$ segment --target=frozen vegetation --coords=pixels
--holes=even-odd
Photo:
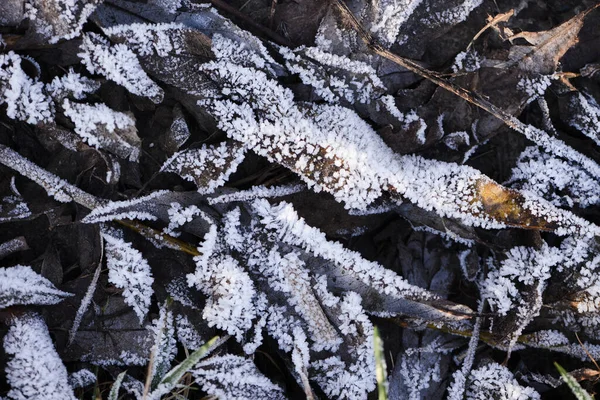
[[[600,198],[600,116],[599,53],[587,65],[566,50],[591,51],[588,24],[599,26],[599,13],[588,0],[565,6],[559,14],[534,2],[473,0],[356,0],[323,2],[215,1],[213,5],[183,0],[8,0],[0,5],[0,336],[2,342],[0,399],[280,399],[304,397],[311,399],[538,399],[565,394],[581,380],[580,399],[595,387],[600,350],[600,227],[596,225]],[[287,13],[311,10],[299,17],[312,33],[294,31]],[[551,362],[558,360],[574,374],[562,380]]]

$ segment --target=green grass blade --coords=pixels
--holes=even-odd
[[[554,364],[557,369],[565,382],[569,387],[575,396],[579,400],[593,400],[593,397],[584,389],[582,387],[572,375],[571,375],[561,366],[558,363],[554,362]]]
[[[118,396],[120,387],[123,380],[125,376],[127,371],[124,371],[118,375],[117,378],[113,384],[110,391],[108,398],[108,400],[118,400]]]
[[[387,369],[384,355],[383,350],[383,342],[381,339],[378,327],[376,325],[374,328],[374,353],[376,368],[376,373],[378,396],[378,400],[388,400],[387,389],[388,384],[387,379]]]
[[[164,376],[159,385],[163,385],[171,387],[177,384],[177,383],[185,373],[189,370],[210,351],[219,340],[219,336],[215,336],[198,349],[192,353],[182,362],[171,370]]]

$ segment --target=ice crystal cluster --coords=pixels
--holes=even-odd
[[[388,388],[391,399],[539,399],[558,373],[505,363],[498,355],[537,351],[562,353],[578,360],[600,357],[600,228],[593,222],[600,197],[600,170],[594,154],[576,143],[599,144],[600,108],[593,84],[577,92],[557,64],[573,31],[554,36],[544,32],[513,34],[507,11],[443,61],[440,73],[395,55],[395,51],[432,56],[414,38],[433,42],[483,11],[486,1],[357,0],[324,3],[315,37],[301,46],[289,46],[288,38],[264,29],[277,43],[266,41],[240,28],[211,7],[180,0],[156,0],[143,4],[127,0],[10,0],[16,7],[0,51],[0,191],[0,222],[11,228],[36,227],[14,235],[2,229],[0,281],[0,322],[7,326],[3,334],[5,376],[10,388],[0,394],[9,399],[76,399],[95,381],[94,367],[113,377],[110,398],[158,399],[187,393],[193,379],[198,394],[227,399],[282,399],[302,395],[308,398],[367,399],[378,389]],[[501,121],[520,134],[514,156],[496,162],[508,165],[502,185],[483,173]],[[471,91],[495,73],[510,81],[497,103]],[[528,39],[526,58],[550,63],[537,71],[506,54],[515,36]],[[383,326],[386,363],[376,362],[375,324]],[[525,110],[533,110],[541,128],[517,118]],[[456,94],[470,101],[449,105],[446,96]],[[46,47],[60,49],[54,62],[43,51]],[[509,62],[516,69],[509,73],[501,69]]]

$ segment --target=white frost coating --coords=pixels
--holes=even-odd
[[[154,343],[151,352],[153,356],[152,369],[148,372],[154,381],[160,381],[165,374],[171,369],[171,363],[174,359],[177,353],[177,343],[175,335],[174,319],[172,311],[168,310],[163,304],[159,311],[159,315],[148,328],[154,338]]]
[[[527,105],[538,98],[543,96],[546,90],[551,84],[551,80],[549,76],[543,75],[538,75],[531,77],[527,76],[522,78],[517,84],[517,89],[527,94],[528,96],[527,101]]]
[[[509,369],[496,363],[491,363],[472,371],[468,379],[469,385],[467,388],[466,397],[467,400],[488,400],[492,398],[496,398],[504,400],[537,400],[541,397],[533,388],[521,386],[513,376]]]
[[[388,47],[395,42],[401,27],[410,17],[417,7],[421,4],[422,0],[382,0],[375,2],[376,6],[374,20],[370,28],[371,32],[376,35],[381,42]]]
[[[127,154],[127,158],[131,161],[138,161],[140,150],[135,142],[140,142],[136,133],[134,137],[129,138],[120,136],[120,131],[125,132],[129,131],[136,132],[135,121],[132,117],[124,113],[115,111],[111,109],[104,104],[97,104],[93,105],[74,103],[65,98],[62,104],[65,116],[69,117],[75,125],[74,131],[87,143],[91,146],[98,148],[110,149],[114,146],[121,147]],[[102,130],[106,130],[106,135],[98,131]]]
[[[49,195],[56,200],[64,203],[72,201],[75,201],[91,209],[99,206],[104,202],[99,199],[59,178],[59,177],[43,169],[38,166],[6,146],[0,144],[0,163],[16,171],[22,175],[32,180],[45,189]]]
[[[215,189],[223,185],[232,173],[236,171],[239,164],[243,161],[245,153],[245,148],[228,142],[224,142],[217,145],[208,146],[204,145],[198,149],[190,149],[181,151],[176,153],[163,164],[160,171],[176,173],[186,180],[193,182],[197,185],[199,193],[206,194],[212,193]]]
[[[197,215],[204,214],[197,206],[193,205],[186,207],[182,207],[179,203],[173,202],[170,206],[167,212],[169,216],[169,225],[163,229],[163,232],[174,237],[178,237],[181,233],[174,231],[181,227],[187,223],[192,221]]]
[[[280,387],[274,384],[267,378],[261,374],[252,361],[235,355],[226,355],[222,356],[216,356],[199,362],[194,369],[191,370],[192,374],[205,392],[223,399],[238,400],[253,399],[276,400],[281,400],[285,399],[284,393]]]
[[[539,196],[544,198],[557,207],[566,206],[571,207],[577,205],[583,208],[598,204],[600,200],[600,183],[577,165],[553,156],[541,150],[536,145],[526,148],[521,154],[516,166],[512,169],[512,175],[508,183],[522,190],[534,193]]]
[[[30,124],[36,124],[42,122],[49,122],[53,120],[54,116],[54,106],[49,96],[46,94],[44,84],[29,77],[21,67],[22,58],[11,51],[5,54],[0,54],[0,104],[6,104],[7,108],[6,113],[9,118],[24,121]]]
[[[455,59],[454,63],[452,69],[454,73],[461,72],[473,72],[477,70],[481,67],[482,58],[476,50],[469,50],[458,53]]]
[[[90,73],[104,75],[109,79],[122,86],[130,92],[136,95],[149,98],[155,103],[160,103],[164,96],[164,92],[146,73],[142,68],[136,55],[125,44],[118,44],[111,46],[107,40],[97,34],[89,33],[83,36],[83,41],[80,48],[82,52],[77,54]]]
[[[524,125],[517,119],[513,117],[512,125],[519,127],[518,131],[523,134],[527,138],[550,153],[578,164],[595,178],[600,180],[600,166],[592,159],[580,153],[560,140],[551,136],[546,132],[540,129],[530,125]]]
[[[42,318],[36,314],[26,314],[12,320],[9,328],[4,338],[4,351],[11,357],[6,366],[5,373],[11,388],[7,395],[7,399],[20,400],[77,400],[68,382],[68,373],[55,349],[47,327]]]
[[[82,388],[90,385],[94,383],[97,379],[96,375],[91,371],[87,369],[82,369],[70,374],[68,378],[69,385],[73,388]]]
[[[126,39],[128,47],[141,56],[148,56],[156,53],[159,57],[164,57],[171,53],[180,54],[184,45],[182,31],[190,30],[183,25],[175,23],[160,23],[154,24],[134,23],[126,25],[118,25],[107,28],[104,28],[104,33],[111,37],[117,36]]]
[[[481,4],[484,0],[466,0],[462,3],[454,7],[448,8],[443,11],[436,13],[423,20],[424,22],[430,25],[455,25],[466,20],[470,13]]]
[[[585,93],[579,92],[571,101],[570,108],[571,114],[570,125],[577,129],[587,136],[594,140],[597,145],[600,145],[600,107],[593,97]]]
[[[411,285],[398,275],[375,262],[368,261],[361,257],[359,253],[344,248],[340,243],[328,241],[323,233],[317,229],[306,224],[303,219],[299,218],[296,212],[290,204],[283,202],[276,206],[272,206],[265,200],[258,200],[253,203],[253,207],[267,227],[276,231],[280,240],[288,244],[301,246],[308,252],[331,261],[348,273],[357,277],[366,284],[380,290],[387,295],[402,298],[414,296],[424,299],[435,298],[432,294],[421,288]]]
[[[72,294],[59,290],[47,279],[33,271],[30,266],[16,265],[17,266],[6,268],[0,268],[0,309],[2,309],[16,304],[21,305],[45,305],[56,304],[60,302],[66,297],[72,296]]]
[[[272,198],[281,197],[300,192],[306,189],[306,185],[300,184],[296,184],[294,185],[274,186],[270,187],[262,186],[254,186],[247,190],[242,190],[234,193],[226,194],[211,198],[208,199],[209,204],[214,205],[214,204],[236,202],[245,202],[261,198]]]
[[[101,84],[89,78],[82,76],[71,68],[68,73],[60,77],[55,77],[50,84],[46,85],[47,90],[55,100],[58,99],[63,99],[64,97],[71,96],[76,99],[82,99],[89,93],[94,93],[100,86]]]
[[[176,329],[177,335],[177,339],[185,348],[189,350],[194,351],[201,347],[205,342],[204,340],[195,328],[186,315],[177,315],[175,322]]]
[[[101,233],[105,243],[107,264],[109,272],[109,281],[119,288],[123,289],[123,296],[126,303],[131,306],[141,322],[143,321],[148,311],[151,301],[151,297],[153,293],[152,285],[154,280],[148,263],[139,251],[135,249],[128,243],[107,233]]]

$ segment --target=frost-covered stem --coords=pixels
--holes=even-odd
[[[94,196],[68,183],[57,176],[36,165],[7,146],[0,144],[0,163],[9,168],[32,180],[44,188],[49,194],[59,201],[64,202],[73,201],[89,209],[93,209],[106,203],[107,201]]]
[[[82,319],[90,304],[97,285],[98,280],[100,275],[102,262],[102,254],[100,260],[89,286],[83,298],[75,316],[72,328],[69,332],[68,347],[72,344],[74,340]],[[101,244],[101,250],[103,254],[103,240],[100,240]]]
[[[96,208],[107,204],[108,200],[96,197],[73,185],[72,185],[53,174],[38,166],[8,147],[0,144],[0,164],[10,168],[40,185],[52,196],[59,201],[64,202],[73,201],[82,206],[92,210]],[[173,248],[191,255],[196,256],[200,255],[197,249],[191,245],[136,221],[115,220],[114,222],[118,223],[136,232],[149,239],[154,240],[156,239],[168,244]]]
[[[462,368],[454,373],[454,380],[448,390],[448,399],[455,400],[459,400],[463,399],[466,386],[467,379],[472,369],[475,357],[475,353],[480,336],[480,331],[483,318],[479,317],[475,321],[471,338],[470,338],[466,357],[463,362]],[[486,300],[480,300],[478,307],[478,313],[481,314]]]
[[[5,257],[13,253],[21,251],[28,250],[29,248],[25,238],[26,237],[20,236],[12,239],[6,242],[0,244],[0,259]]]
[[[168,245],[168,247],[184,252],[193,256],[197,256],[201,255],[197,248],[190,244],[157,230],[147,226],[137,221],[115,220],[119,224],[128,228],[147,238],[154,240],[157,240]]]

